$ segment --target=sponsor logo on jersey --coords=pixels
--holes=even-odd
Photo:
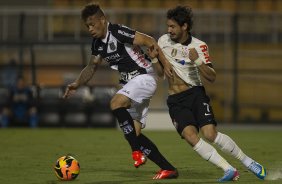
[[[136,46],[133,48],[133,54],[137,56],[137,60],[141,63],[143,67],[147,67],[149,63],[147,62],[143,53],[142,52],[141,48]]]
[[[171,56],[174,57],[177,55],[177,50],[173,48],[171,52]]]
[[[210,57],[208,52],[208,48],[207,45],[201,45],[200,47],[202,52],[203,52],[205,58],[205,62],[207,63],[210,62]]]
[[[120,56],[117,52],[116,54],[114,54],[104,58],[105,61],[109,62],[111,60],[116,60],[120,58]]]
[[[134,38],[134,35],[131,34],[121,30],[118,30],[118,33],[130,38]]]
[[[120,72],[120,79],[123,81],[127,82],[132,79],[141,74],[138,70],[135,70],[131,72]],[[124,92],[126,92],[125,90]],[[128,93],[129,95],[129,92]]]

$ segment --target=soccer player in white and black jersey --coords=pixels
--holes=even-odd
[[[260,179],[264,179],[266,175],[264,167],[246,155],[229,136],[219,132],[215,129],[217,124],[210,104],[210,100],[201,81],[200,75],[209,82],[214,82],[216,78],[216,74],[209,56],[208,47],[206,43],[192,36],[190,32],[193,24],[192,15],[192,8],[185,6],[178,6],[167,11],[167,19],[168,33],[160,37],[158,43],[164,55],[173,67],[173,77],[168,79],[169,87],[168,91],[169,95],[167,101],[170,116],[175,127],[178,132],[193,148],[201,157],[210,162],[223,169],[224,173],[223,177],[219,179],[220,182],[236,180],[240,177],[237,170],[226,161],[216,150],[213,146],[202,139],[199,135],[199,129],[202,133],[203,137],[211,143],[213,143],[226,152],[238,159],[252,172]],[[157,59],[159,50],[152,47],[148,49],[148,54],[152,60],[153,66],[158,73],[162,75],[162,68]]]
[[[110,106],[114,115],[117,119],[126,139],[131,147],[132,151],[132,157],[134,161],[134,166],[137,168],[145,163],[147,157],[161,168],[152,179],[165,179],[178,177],[177,169],[169,163],[159,151],[155,144],[151,140],[141,133],[141,129],[145,127],[148,110],[149,102],[155,92],[157,84],[157,77],[154,72],[151,62],[148,56],[143,53],[140,46],[147,46],[145,47],[157,46],[156,40],[147,35],[131,29],[123,25],[115,24],[108,22],[100,6],[96,4],[88,4],[82,11],[82,18],[93,38],[92,45],[92,57],[89,63],[81,72],[77,79],[72,83],[68,85],[63,98],[69,97],[78,87],[87,83],[92,78],[100,63],[104,61],[108,63],[112,69],[119,71],[121,88],[114,96],[111,101]],[[162,54],[160,58],[164,63],[165,70],[167,75],[172,75],[172,69]]]

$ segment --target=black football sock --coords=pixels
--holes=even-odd
[[[117,119],[120,127],[123,132],[126,139],[129,143],[133,152],[134,151],[140,150],[140,144],[139,144],[134,125],[134,122],[132,118],[126,109],[127,108],[122,107],[112,111],[114,115]]]
[[[152,161],[160,167],[161,169],[166,170],[175,170],[176,168],[171,165],[160,152],[154,143],[148,138],[145,135],[141,134],[138,136],[140,143],[142,152]]]

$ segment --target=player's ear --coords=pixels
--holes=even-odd
[[[105,16],[103,16],[101,17],[101,21],[104,25],[106,21],[106,20]]]
[[[184,31],[188,30],[188,24],[186,23],[184,23],[182,27],[183,32]]]

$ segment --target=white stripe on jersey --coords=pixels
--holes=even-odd
[[[153,72],[153,68],[151,62],[146,59],[144,54],[142,54],[141,49],[139,46],[134,46],[129,44],[125,44],[125,48],[128,54],[132,59],[133,60],[135,61],[137,65],[141,67],[146,69],[148,74]]]

